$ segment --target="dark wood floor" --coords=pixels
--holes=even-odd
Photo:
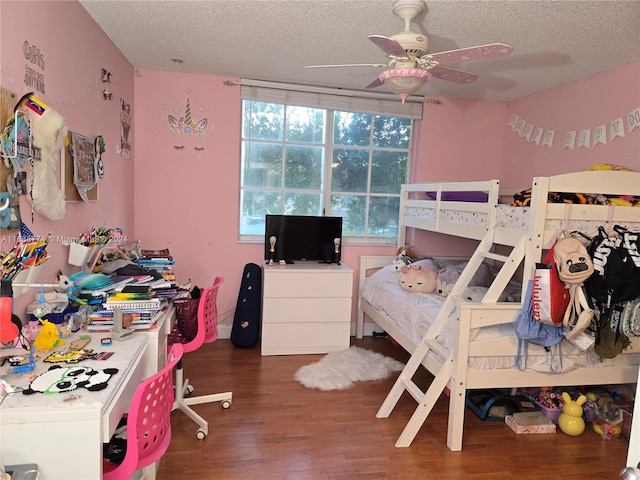
[[[447,400],[443,396],[409,448],[395,448],[394,444],[417,403],[406,393],[388,419],[377,419],[375,415],[395,379],[361,383],[346,391],[323,392],[305,388],[293,379],[297,368],[321,359],[320,355],[261,357],[259,347],[244,349],[236,348],[227,340],[219,340],[185,356],[185,374],[196,385],[194,395],[233,390],[233,405],[225,411],[219,404],[195,406],[196,410],[209,420],[209,436],[201,442],[195,438],[196,426],[181,411],[172,413],[173,437],[168,451],[159,464],[158,480],[188,479],[245,480],[448,479],[525,479],[560,478],[564,480],[581,479],[616,479],[626,460],[627,441],[602,441],[589,427],[581,437],[570,437],[563,434],[516,435],[504,423],[480,421],[468,408],[465,417],[465,432],[462,452],[450,452],[446,445]],[[369,337],[353,343],[406,362],[408,355],[385,339]],[[417,376],[419,384],[426,385],[430,378],[425,371]]]

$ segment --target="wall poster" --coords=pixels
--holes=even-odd
[[[73,156],[74,178],[74,183],[78,189],[91,189],[97,184],[96,175],[95,154],[94,145],[94,140],[76,133],[72,131],[71,136],[71,151]]]

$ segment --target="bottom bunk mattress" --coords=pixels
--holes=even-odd
[[[366,279],[360,293],[363,300],[382,313],[398,329],[415,344],[421,340],[435,319],[446,299],[436,294],[418,293],[410,293],[401,288],[399,282],[399,274],[392,264],[382,268]],[[514,355],[469,357],[469,368],[476,370],[503,369],[516,369],[516,347],[515,324],[499,324],[480,328],[474,338],[476,342],[502,337],[513,337]],[[626,352],[611,359],[602,359],[591,351],[582,353],[566,341],[562,345],[562,366],[561,371],[565,372],[577,368],[640,364],[640,354]],[[526,362],[526,367],[541,372],[558,371],[559,359],[557,354],[551,353],[544,355],[529,355]],[[453,348],[456,331],[456,312],[455,309],[434,339],[448,351]]]

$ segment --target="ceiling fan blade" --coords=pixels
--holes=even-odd
[[[480,60],[504,57],[509,55],[513,52],[513,47],[509,45],[500,43],[495,43],[484,45],[434,53],[429,55],[440,64],[447,64],[465,61]]]
[[[386,54],[387,56],[395,58],[403,59],[407,59],[409,58],[406,52],[399,42],[391,38],[380,35],[370,35],[368,38]]]
[[[455,69],[450,67],[438,66],[430,70],[432,76],[440,79],[450,81],[455,83],[464,84],[474,82],[478,78],[477,74],[460,70]]]
[[[378,78],[377,78],[365,87],[367,89],[375,88],[383,85],[385,83],[382,81]]]
[[[330,64],[326,65],[310,65],[303,67],[306,68],[324,68],[345,67],[378,67],[383,68],[389,66],[386,64]]]

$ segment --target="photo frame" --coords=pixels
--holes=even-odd
[[[94,144],[94,139],[84,136],[71,131],[71,153],[73,157],[73,183],[78,187],[89,189],[93,188],[97,183],[95,151]]]

